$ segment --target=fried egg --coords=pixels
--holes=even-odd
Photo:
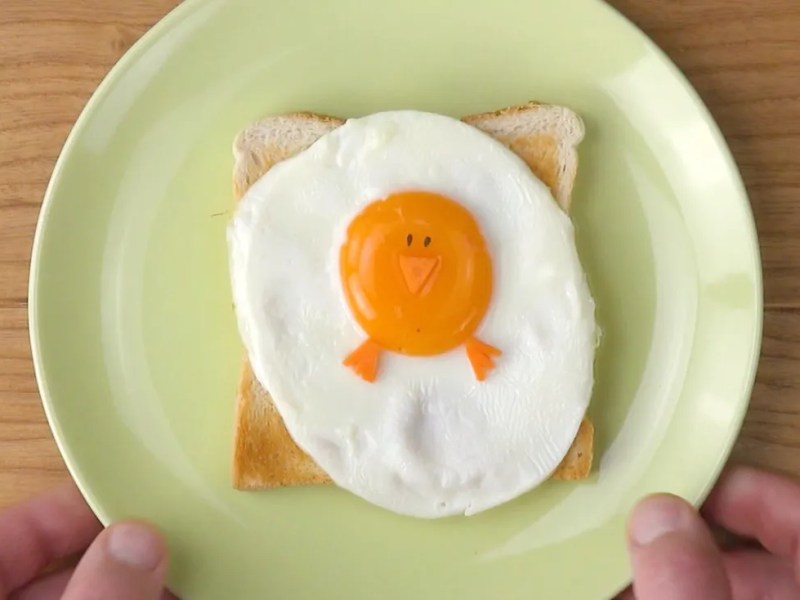
[[[559,209],[547,188],[512,151],[475,128],[442,115],[397,110],[350,120],[292,158],[277,164],[252,186],[241,202],[228,229],[232,289],[240,332],[256,377],[271,394],[292,438],[342,487],[372,503],[399,513],[427,518],[476,513],[504,503],[537,486],[554,471],[570,447],[590,400],[595,342],[594,304],[575,248],[571,220]]]

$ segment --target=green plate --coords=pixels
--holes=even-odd
[[[706,494],[732,446],[747,405],[758,354],[762,313],[760,265],[751,213],[737,170],[711,117],[679,72],[647,38],[602,2],[591,0],[471,0],[455,8],[450,0],[291,1],[197,0],[184,2],[124,56],[93,97],[65,145],[46,196],[36,237],[30,283],[30,323],[36,372],[50,424],[72,474],[103,522],[134,516],[150,519],[166,532],[173,557],[170,585],[187,598],[337,598],[362,599],[608,598],[629,578],[623,535],[625,515],[641,495],[667,489],[696,502]],[[427,521],[395,516],[337,489],[307,488],[254,493],[235,492],[229,484],[235,389],[242,354],[231,304],[224,233],[231,209],[231,139],[246,123],[265,114],[303,109],[351,117],[385,109],[415,108],[458,116],[530,100],[566,104],[584,116],[588,128],[574,202],[579,247],[596,299],[603,336],[591,414],[597,428],[597,470],[587,483],[548,483],[520,499],[476,517]]]

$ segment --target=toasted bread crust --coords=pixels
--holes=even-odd
[[[254,377],[248,360],[244,360],[239,384],[233,469],[234,485],[240,489],[253,489],[331,483],[330,478],[309,456],[298,447],[290,436],[279,413],[269,395]]]
[[[238,134],[233,143],[234,162],[233,185],[234,197],[238,201],[254,183],[276,163],[286,159],[304,150],[320,137],[343,124],[343,120],[335,117],[307,112],[298,112],[268,118],[252,123]]]
[[[463,121],[480,129],[503,143],[523,159],[534,174],[548,186],[557,202],[565,212],[569,211],[571,198],[578,167],[577,147],[585,135],[585,127],[579,116],[568,108],[533,102],[527,104],[505,108],[497,111],[466,116]]]
[[[249,362],[245,359],[238,388],[233,464],[233,486],[245,490],[330,483],[331,479],[291,438],[269,394],[254,377]],[[550,189],[562,208],[568,210],[577,167],[576,147],[583,136],[583,125],[579,117],[567,109],[535,103],[530,103],[493,112],[464,117],[464,121],[491,135],[513,150]],[[235,164],[233,178],[234,196],[238,202],[252,184],[278,162],[288,158],[310,146],[315,140],[344,123],[340,118],[310,113],[294,113],[264,119],[245,128],[234,141]],[[588,419],[584,419],[572,446],[551,478],[563,480],[580,480],[588,477],[592,467],[594,429]]]

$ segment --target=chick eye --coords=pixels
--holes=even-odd
[[[408,234],[406,240],[408,246],[410,247],[413,241],[413,236],[412,234]]]
[[[432,241],[431,238],[432,237],[426,236],[424,240],[424,247],[428,247]]]

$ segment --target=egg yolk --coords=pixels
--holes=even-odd
[[[492,266],[486,243],[475,219],[463,205],[442,195],[421,191],[406,191],[369,203],[350,223],[340,254],[340,275],[345,296],[353,316],[371,340],[384,349],[413,356],[436,355],[450,350],[466,342],[474,332],[487,311],[492,293]]]

